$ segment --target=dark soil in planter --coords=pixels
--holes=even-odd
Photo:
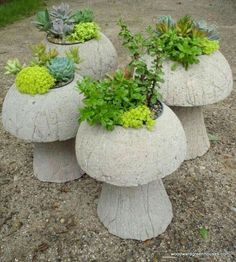
[[[50,89],[55,89],[60,88],[71,83],[74,79],[74,76],[66,82],[57,82],[55,86]]]
[[[82,44],[87,42],[91,40],[93,39],[88,40],[84,42],[77,41],[75,42],[63,41],[63,40],[59,38],[55,38],[48,35],[46,37],[48,41],[49,42],[53,44],[62,45],[69,45]]]
[[[156,105],[154,105],[151,109],[151,110],[154,114],[154,119],[157,119],[163,112],[163,104],[158,100]]]

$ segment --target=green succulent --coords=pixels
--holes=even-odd
[[[31,47],[32,51],[33,59],[31,62],[31,66],[35,65],[44,66],[48,63],[47,62],[54,58],[58,55],[58,51],[55,49],[49,49],[47,52],[46,45],[42,43],[38,43],[40,44],[34,45]]]
[[[140,128],[144,126],[149,130],[151,130],[155,124],[155,120],[153,119],[153,115],[149,108],[145,105],[140,105],[139,107],[133,108],[128,111],[124,112],[121,116],[121,123],[123,127],[128,128]]]
[[[83,22],[92,22],[93,20],[93,12],[89,9],[86,9],[82,10],[78,10],[73,16],[73,18],[76,24]]]
[[[5,68],[6,71],[5,74],[11,74],[16,75],[23,69],[24,65],[22,65],[18,59],[11,59],[13,60],[8,60],[6,65]]]
[[[76,25],[75,25],[73,33],[66,38],[69,41],[73,42],[75,41],[84,42],[94,38],[97,39],[99,38],[100,34],[99,35],[100,30],[99,26],[96,23],[92,22],[87,22],[85,23],[80,23]]]
[[[205,33],[207,37],[211,40],[219,40],[219,35],[217,31],[217,29],[215,25],[208,25],[205,20],[201,20],[197,22],[195,22],[195,27],[200,31]]]
[[[81,61],[81,60],[79,56],[79,48],[77,47],[73,47],[69,48],[65,53],[67,58],[68,58],[74,61],[75,64],[79,64]]]
[[[210,40],[207,38],[202,38],[201,37],[200,42],[202,49],[203,53],[209,55],[213,53],[217,50],[219,49],[219,42],[217,40],[213,41],[214,40]]]
[[[74,61],[65,57],[56,57],[48,62],[47,67],[51,75],[55,78],[57,82],[66,82],[71,79],[73,78],[75,71],[75,65]]]
[[[39,11],[36,15],[36,21],[34,23],[35,25],[39,30],[47,32],[51,27],[52,23],[50,18],[48,10],[47,9],[44,11]]]
[[[42,67],[35,65],[37,66],[27,67],[24,68],[17,74],[16,79],[16,86],[18,90],[22,93],[30,94],[33,95],[38,94],[42,94],[48,92],[48,90],[54,86],[55,82],[55,80],[46,67]]]

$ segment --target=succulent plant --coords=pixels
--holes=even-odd
[[[168,16],[160,16],[158,20],[158,23],[163,23],[168,25],[168,27],[172,27],[175,23],[173,19],[170,15],[166,15]]]
[[[50,15],[55,19],[59,19],[67,23],[73,23],[74,21],[72,17],[73,17],[72,10],[71,11],[69,5],[65,3],[62,3],[58,6],[53,6],[51,12],[50,10]]]
[[[195,22],[195,27],[199,30],[206,33],[206,36],[211,40],[219,40],[219,33],[218,35],[217,29],[215,25],[207,25],[207,22],[203,20],[199,20],[201,21]]]
[[[56,49],[49,49],[47,52],[46,47],[46,45],[42,43],[38,43],[40,44],[34,45],[31,47],[33,56],[34,58],[31,63],[32,66],[35,65],[45,66],[49,60],[53,59],[54,58],[58,55],[58,53]]]
[[[49,31],[52,35],[56,37],[63,38],[67,35],[68,35],[73,31],[74,25],[73,23],[69,23],[65,22],[64,21],[59,19],[56,19],[52,21],[52,26]]]
[[[79,64],[81,60],[79,56],[79,48],[77,47],[73,47],[69,48],[69,50],[65,51],[66,57],[74,61],[75,64]]]
[[[100,35],[99,34],[100,29],[98,25],[96,23],[92,22],[89,22],[85,23],[80,23],[76,25],[75,25],[73,33],[66,38],[69,41],[75,41],[84,42],[86,41],[94,38],[98,39]]]
[[[75,64],[72,60],[65,57],[57,57],[48,62],[47,67],[51,75],[55,78],[57,82],[65,82],[73,78],[75,71]]]
[[[18,59],[11,59],[13,60],[8,60],[6,65],[5,68],[6,72],[5,70],[5,74],[11,74],[16,75],[23,69],[24,65],[22,65]]]
[[[30,67],[26,67],[24,68],[17,74],[16,79],[16,86],[18,90],[22,93],[31,94],[33,95],[38,94],[42,94],[48,92],[48,90],[54,86],[55,82],[55,80],[46,67],[34,66]]]
[[[49,14],[48,10],[47,9],[44,11],[39,11],[36,15],[36,21],[34,23],[37,28],[42,31],[46,31],[46,32],[50,29],[52,24]]]
[[[89,9],[86,9],[82,10],[78,10],[73,16],[73,18],[76,24],[83,22],[92,22],[93,20],[93,12]]]

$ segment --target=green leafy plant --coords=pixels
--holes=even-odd
[[[55,80],[51,75],[46,67],[42,67],[35,65],[37,66],[27,67],[23,68],[17,75],[16,78],[16,86],[18,90],[22,93],[30,94],[33,95],[38,94],[42,94],[48,92],[48,90],[54,86],[55,82]]]
[[[113,77],[107,78],[106,79],[97,81],[90,78],[86,77],[81,81],[78,82],[78,86],[79,90],[83,93],[85,97],[83,101],[84,103],[84,107],[80,109],[80,121],[86,121],[92,125],[96,124],[100,124],[108,130],[113,130],[115,125],[121,125],[121,117],[122,113],[136,106],[144,103],[145,98],[142,94],[142,91],[134,79],[127,79],[123,71],[118,70]]]
[[[202,226],[199,230],[200,237],[203,239],[207,239],[209,234],[209,230],[204,226]]]
[[[75,65],[74,61],[65,57],[57,57],[51,60],[47,63],[47,67],[51,75],[55,78],[57,82],[66,82],[72,79],[73,79],[75,71]]]
[[[5,68],[6,72],[5,70],[5,74],[11,74],[16,75],[23,69],[24,65],[22,65],[18,59],[11,59],[13,60],[8,60],[6,65]]]
[[[58,55],[58,53],[56,49],[49,49],[47,52],[46,45],[42,43],[40,43],[36,45],[33,45],[31,49],[32,49],[33,60],[31,61],[31,65],[34,65],[45,66],[48,62],[49,61],[54,58]]]
[[[129,50],[131,60],[128,66],[123,70],[116,71],[114,75],[102,80],[97,81],[89,78],[85,78],[77,83],[79,90],[84,94],[84,107],[79,109],[80,113],[80,121],[87,121],[90,125],[100,124],[108,130],[113,130],[115,125],[122,125],[126,127],[140,128],[140,127],[146,126],[150,131],[155,122],[153,118],[157,117],[154,109],[157,104],[157,99],[160,97],[157,88],[162,81],[162,66],[161,62],[162,58],[162,54],[156,45],[156,42],[148,40],[141,34],[132,34],[124,22],[120,19],[119,24],[121,27],[120,35],[123,41],[123,45]],[[149,68],[146,63],[142,60],[142,54],[146,51],[154,57],[152,65]]]
[[[47,31],[51,28],[52,24],[49,14],[48,10],[47,9],[43,11],[39,11],[36,15],[36,21],[34,23],[37,28],[41,31]]]
[[[100,30],[99,26],[96,23],[92,22],[87,22],[85,23],[80,23],[76,25],[75,25],[73,33],[70,34],[66,39],[69,41],[73,42],[75,41],[84,42],[91,39],[96,38],[94,39],[99,39],[100,33],[99,35]]]
[[[206,22],[202,21],[196,22],[193,18],[189,16],[185,16],[181,18],[176,22],[169,16],[164,16],[159,19],[157,25],[156,23],[155,29],[149,28],[149,32],[153,31],[149,37],[158,43],[166,57],[172,60],[180,63],[184,66],[187,71],[189,65],[199,63],[199,56],[203,54],[209,55],[219,49],[219,42],[215,40],[219,39],[215,26],[208,26]]]
[[[69,48],[65,53],[67,58],[68,58],[74,61],[75,64],[79,64],[81,61],[81,60],[79,56],[79,48],[77,47],[73,47]]]
[[[140,105],[139,107],[133,108],[128,111],[124,112],[121,116],[121,123],[123,127],[127,128],[131,127],[132,128],[140,128],[144,126],[149,130],[152,130],[153,126],[154,126],[155,122],[153,119],[153,114],[149,108],[145,105]]]
[[[82,10],[78,10],[73,16],[73,18],[76,24],[86,22],[92,22],[93,20],[93,12],[89,9],[86,9]]]
[[[209,55],[215,52],[215,51],[219,49],[219,42],[216,40],[210,40],[207,38],[202,38],[200,39],[200,43],[202,50],[203,54],[205,54]]]

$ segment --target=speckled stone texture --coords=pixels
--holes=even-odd
[[[171,221],[173,216],[171,203],[165,189],[161,179],[160,179],[138,187],[119,187],[104,183],[102,189],[101,197],[100,197],[98,205],[98,215],[103,224],[107,227],[108,231],[113,234],[125,239],[135,239],[144,241],[144,240],[152,238],[164,232]]]
[[[32,96],[27,94],[23,94],[18,91],[14,85],[9,90],[4,100],[2,112],[2,119],[4,128],[13,135],[17,137],[34,143],[35,147],[34,156],[34,174],[40,180],[50,182],[65,182],[79,178],[84,173],[80,168],[76,160],[74,149],[74,138],[78,129],[78,108],[82,103],[82,97],[76,89],[76,80],[81,79],[77,75],[74,80],[69,84],[63,87],[52,89],[47,93],[42,95],[36,95]]]
[[[171,107],[171,108],[176,114],[181,121],[183,125],[187,141],[187,151],[186,160],[193,159],[197,157],[199,157],[203,155],[207,152],[210,147],[210,143],[208,137],[207,131],[205,126],[204,121],[203,115],[201,107]]]
[[[130,128],[126,129],[117,125],[111,133],[100,126],[90,126],[84,122],[80,125],[76,139],[76,153],[78,161],[82,168],[87,174],[96,179],[104,182],[101,197],[98,204],[98,215],[103,224],[108,228],[109,232],[122,238],[131,239],[144,240],[155,237],[165,231],[172,218],[172,207],[170,201],[162,183],[161,178],[173,172],[178,168],[185,158],[186,154],[186,137],[182,126],[179,120],[169,107],[163,104],[163,113],[156,119],[156,124],[153,130],[149,132],[146,128],[136,129]]]
[[[188,144],[186,160],[193,159],[206,153],[210,146],[204,122],[204,120],[200,106],[202,106],[215,103],[226,98],[232,92],[233,82],[232,72],[226,59],[220,51],[217,51],[210,55],[203,55],[199,57],[200,62],[189,66],[188,70],[185,70],[183,66],[179,64],[175,71],[171,70],[171,67],[175,62],[168,60],[164,61],[163,65],[164,77],[165,82],[161,86],[160,91],[163,97],[163,101],[170,106],[172,106],[173,111],[177,114],[181,121],[185,130]],[[142,58],[149,63],[147,65],[151,65],[152,58],[146,55]]]
[[[23,94],[18,91],[14,85],[9,90],[4,100],[2,112],[2,120],[5,129],[13,135],[21,139],[33,142],[44,142],[63,141],[75,137],[78,129],[78,107],[81,103],[83,97],[76,88],[76,79],[64,87],[52,89],[49,92],[42,95],[36,95],[32,96],[27,94]]]
[[[79,166],[76,159],[74,147],[75,143],[74,139],[69,139],[69,140],[57,142],[45,143],[34,143],[34,157],[33,161],[34,175],[40,180],[46,182],[50,182],[61,183],[77,179],[83,175],[84,173]]]
[[[48,48],[56,48],[61,56],[65,56],[65,51],[69,50],[69,48],[74,47],[79,47],[79,55],[81,59],[81,63],[79,65],[79,74],[82,76],[90,76],[96,79],[100,79],[104,77],[106,73],[112,72],[112,71],[116,70],[117,66],[117,54],[115,49],[113,45],[109,39],[101,32],[101,37],[99,40],[93,39],[83,43],[68,45],[53,44],[47,40],[44,40]]]
[[[116,126],[112,132],[107,131],[101,126],[89,126],[85,121],[80,125],[76,139],[76,150],[77,158],[82,169],[90,176],[98,180],[118,186],[136,186],[148,183],[159,178],[164,177],[177,169],[186,156],[186,140],[183,128],[179,120],[170,108],[163,104],[163,111],[160,117],[156,121],[153,131],[149,131],[145,128],[137,129],[126,129],[122,127]]]

